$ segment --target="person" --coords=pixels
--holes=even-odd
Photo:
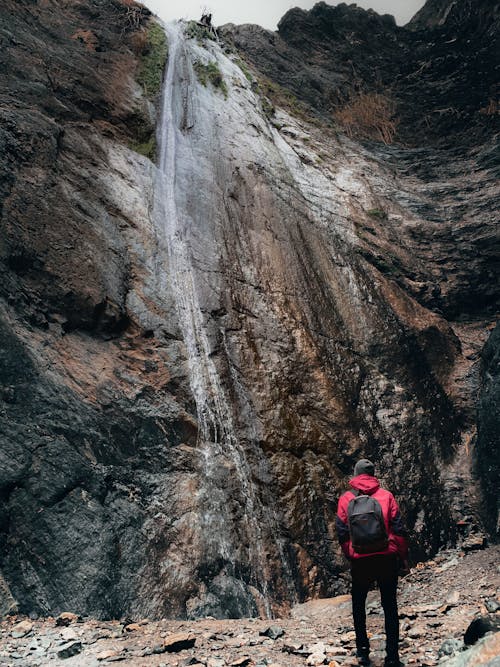
[[[385,667],[398,667],[402,665],[399,658],[399,623],[397,603],[398,572],[409,572],[408,559],[408,548],[405,529],[397,503],[392,493],[382,488],[375,474],[374,464],[366,459],[362,459],[355,464],[354,477],[349,481],[353,491],[346,491],[339,499],[336,520],[337,535],[343,552],[351,564],[352,586],[352,603],[357,655],[360,665],[370,665],[369,655],[370,647],[366,627],[366,600],[370,585],[376,581],[380,589],[381,601],[385,617],[386,651]],[[359,537],[355,536],[353,545],[353,533],[358,530],[353,522],[354,506],[368,502],[381,513],[379,521],[382,540],[374,544],[373,549],[368,546],[361,548],[359,544]],[[368,497],[378,502],[373,503]]]

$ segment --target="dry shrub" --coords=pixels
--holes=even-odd
[[[130,45],[134,53],[138,56],[143,55],[147,53],[149,49],[148,38],[148,32],[144,29],[142,29],[133,33],[130,38]]]
[[[398,121],[395,117],[395,103],[385,95],[377,93],[359,93],[354,97],[341,109],[334,112],[335,119],[344,129],[347,135],[351,137],[380,140],[386,144],[392,143],[397,130]]]

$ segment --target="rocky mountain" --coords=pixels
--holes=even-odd
[[[345,568],[334,540],[335,503],[360,455],[374,457],[382,480],[398,494],[410,529],[414,557],[425,557],[446,544],[495,532],[498,512],[496,413],[498,398],[498,240],[495,214],[498,156],[494,149],[499,110],[493,88],[499,12],[487,1],[444,12],[430,2],[406,29],[397,27],[392,19],[346,5],[289,11],[274,34],[254,26],[224,26],[218,40],[195,23],[167,26],[166,34],[145,8],[127,0],[5,0],[0,22],[2,84],[0,190],[0,382],[0,586],[3,608],[49,615],[68,610],[100,617],[230,617],[278,614],[295,602],[345,591]]]

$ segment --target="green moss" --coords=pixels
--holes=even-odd
[[[262,108],[265,115],[270,118],[274,115],[276,108],[281,108],[287,111],[292,115],[307,122],[311,122],[311,114],[303,104],[299,102],[294,94],[285,88],[265,77],[259,75],[257,87],[257,91],[261,99]]]
[[[153,133],[148,140],[144,142],[131,142],[129,145],[130,148],[136,152],[154,161],[156,157],[156,139]]]
[[[271,118],[275,113],[275,108],[269,98],[265,97],[261,97],[261,101],[262,109],[264,113],[267,118]]]
[[[248,81],[251,83],[254,81],[253,77],[247,66],[241,58],[235,58],[235,63],[240,69]]]
[[[367,215],[371,217],[376,218],[382,220],[387,220],[388,216],[386,212],[384,210],[376,208],[374,208],[366,211]]]
[[[196,61],[193,66],[198,79],[203,86],[207,86],[209,82],[214,88],[221,90],[221,91],[227,100],[228,90],[225,81],[216,61],[211,61],[207,64],[205,64],[200,61]]]
[[[139,72],[137,79],[149,99],[154,100],[161,90],[165,65],[168,55],[168,46],[165,33],[162,27],[156,21],[151,21],[147,31],[147,42],[141,60]]]
[[[185,35],[189,38],[196,39],[201,45],[205,39],[215,40],[214,32],[207,27],[201,25],[195,21],[189,21],[187,25],[185,31]]]

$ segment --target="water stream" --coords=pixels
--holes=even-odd
[[[268,586],[269,573],[264,536],[265,512],[252,479],[252,471],[237,436],[231,404],[214,360],[213,343],[207,332],[206,314],[200,302],[200,278],[194,265],[193,245],[196,241],[196,231],[203,227],[204,208],[192,204],[191,199],[201,193],[190,193],[184,182],[192,173],[201,172],[200,180],[216,182],[217,173],[201,173],[207,170],[207,164],[200,164],[193,152],[190,130],[194,122],[203,122],[203,115],[194,117],[194,108],[204,102],[196,96],[197,82],[183,24],[178,23],[166,25],[169,48],[168,67],[164,84],[162,114],[158,132],[160,180],[157,195],[157,214],[164,229],[166,240],[168,268],[165,274],[175,299],[179,324],[187,351],[191,389],[195,400],[199,425],[199,448],[202,454],[203,468],[198,500],[200,530],[208,562],[221,562],[224,574],[246,582],[259,592],[267,615],[272,616]],[[236,478],[232,492],[224,489],[224,479],[219,472],[225,466]],[[235,520],[234,509],[235,493],[237,502],[243,511],[243,516]],[[210,127],[206,127],[207,151],[209,147]],[[241,569],[248,571],[242,578]]]

